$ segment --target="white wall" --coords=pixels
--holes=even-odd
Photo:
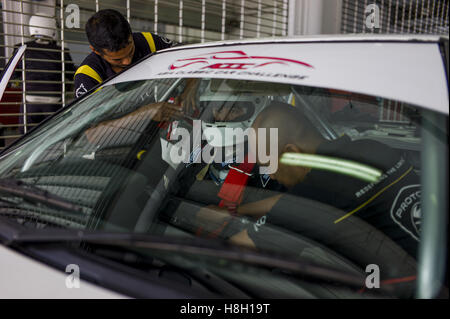
[[[292,36],[297,35],[335,34],[336,33],[340,33],[340,31],[342,0],[289,0],[289,6],[288,35]]]

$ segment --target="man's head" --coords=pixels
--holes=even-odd
[[[29,23],[29,31],[31,36],[39,39],[48,40],[52,40],[52,41],[56,40],[56,27],[57,29],[56,21],[53,17],[45,16],[44,13],[39,12],[30,18]]]
[[[276,180],[287,187],[292,187],[303,181],[310,169],[306,167],[285,165],[279,162],[284,153],[301,153],[314,154],[317,148],[324,140],[320,133],[298,108],[292,106],[281,102],[272,102],[272,104],[263,110],[256,118],[252,126],[256,133],[256,146],[260,137],[258,133],[258,128],[266,128],[266,143],[270,142],[270,128],[276,128],[278,132],[278,166],[276,172],[270,175],[272,179]],[[260,165],[264,165],[258,156],[256,157]],[[266,150],[271,149],[269,145],[266,145]]]
[[[91,50],[100,56],[110,64],[116,72],[131,64],[134,55],[135,49],[131,28],[128,22],[120,12],[110,9],[107,9],[99,11],[88,20],[85,27]]]
[[[215,122],[234,122],[247,120],[252,115],[255,110],[254,106],[252,104],[227,103],[223,104],[212,106],[212,111],[213,117]]]
[[[209,144],[214,147],[239,147],[245,143],[246,138],[244,134],[240,134],[239,132],[244,131],[250,126],[255,112],[255,106],[252,102],[246,101],[208,101],[200,117],[202,124],[202,129],[205,137]]]

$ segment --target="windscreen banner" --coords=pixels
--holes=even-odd
[[[257,43],[253,44],[210,46],[198,48],[174,48],[160,52],[137,64],[104,85],[109,85],[127,81],[168,78],[225,78],[295,84],[351,91],[369,95],[379,96],[433,109],[448,114],[448,96],[446,76],[438,43],[394,42],[334,42],[330,43]]]

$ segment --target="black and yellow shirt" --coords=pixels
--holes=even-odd
[[[94,52],[93,52],[87,56],[76,71],[74,80],[75,86],[75,97],[80,97],[94,87],[112,76],[116,74],[113,70],[110,64]],[[137,33],[133,33],[133,37],[135,45],[135,51],[132,62],[135,63],[147,55],[158,50],[159,50],[173,46],[173,42],[163,37],[147,32],[141,32]]]

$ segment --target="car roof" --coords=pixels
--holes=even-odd
[[[439,43],[449,40],[437,35],[403,35],[351,34],[349,35],[329,35],[232,40],[189,45],[177,46],[159,51],[126,70],[104,85],[110,85],[126,81],[147,80],[150,75],[154,78],[204,77],[207,72],[208,77],[227,78],[231,77],[250,80],[262,80],[273,79],[277,82],[352,91],[386,98],[409,103],[448,114],[448,93],[446,75],[442,65],[442,53],[438,48]],[[257,73],[246,70],[230,73],[212,70],[205,71],[200,69],[206,62],[194,62],[200,59],[217,59],[208,51],[213,48],[220,51],[214,54],[228,54],[232,56],[218,58],[222,63],[225,58],[232,61],[235,54],[240,55],[238,59],[255,57],[257,59],[273,59],[269,62],[258,65]],[[306,67],[300,70],[293,68],[277,69],[280,65],[273,62],[274,59],[298,63]],[[280,50],[274,43],[289,46],[304,45],[301,52],[302,61],[296,61],[298,50]],[[335,54],[330,55],[328,50],[323,50],[323,44],[332,46]],[[272,73],[259,67],[270,64]],[[198,70],[192,67],[186,72],[182,69],[191,65],[197,66]],[[412,90],[406,83],[413,83],[416,89]],[[217,63],[206,67],[217,68]],[[347,44],[351,46],[353,50],[346,50]],[[259,56],[262,49],[264,52],[263,56]],[[377,46],[383,43],[387,46]],[[429,59],[422,58],[429,55]],[[354,59],[351,54],[356,54]],[[222,47],[227,49],[221,51]],[[250,52],[250,56],[245,55]]]
[[[446,35],[418,34],[369,34],[337,34],[325,35],[293,36],[271,37],[252,39],[241,39],[218,41],[214,41],[203,43],[181,45],[162,50],[160,51],[167,51],[179,49],[210,47],[212,46],[225,45],[251,44],[266,43],[309,43],[356,42],[438,42],[443,39],[448,41],[449,37]]]

